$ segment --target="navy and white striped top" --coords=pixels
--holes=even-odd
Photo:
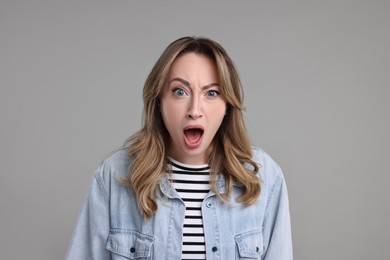
[[[182,259],[206,259],[206,253],[203,223],[201,208],[202,202],[210,190],[210,169],[208,165],[191,165],[180,163],[170,158],[171,171],[172,173],[169,178],[172,184],[184,202],[186,207],[183,229]]]

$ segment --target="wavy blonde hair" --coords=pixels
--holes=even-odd
[[[145,218],[149,218],[157,211],[156,188],[164,173],[168,171],[167,162],[167,151],[169,136],[168,132],[163,122],[159,106],[161,91],[166,82],[171,65],[177,57],[192,52],[206,56],[213,60],[217,67],[221,92],[227,103],[227,111],[224,119],[211,144],[209,159],[209,164],[211,171],[211,179],[212,189],[220,199],[227,202],[233,188],[233,183],[241,185],[243,192],[236,200],[247,206],[255,202],[261,191],[260,179],[256,175],[259,169],[258,165],[252,160],[252,151],[243,118],[243,93],[238,73],[233,62],[224,49],[216,42],[206,38],[188,37],[183,37],[171,43],[162,54],[152,69],[146,80],[143,91],[144,110],[143,115],[143,127],[128,139],[125,144],[133,161],[127,178],[123,180],[126,185],[134,189],[139,209],[143,213]],[[223,173],[226,181],[226,192],[222,195],[215,186],[218,173]],[[244,164],[252,166],[249,170]]]

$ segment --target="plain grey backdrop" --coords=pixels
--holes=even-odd
[[[81,207],[95,169],[101,160],[140,127],[142,110],[141,93],[144,81],[152,66],[167,44],[182,36],[193,35],[210,37],[223,45],[236,63],[244,85],[247,125],[253,144],[266,150],[283,168],[289,189],[295,259],[389,259],[390,227],[389,179],[390,87],[390,1],[270,1],[164,1],[86,0],[82,1],[0,0],[0,7],[0,209],[0,259],[63,259]]]

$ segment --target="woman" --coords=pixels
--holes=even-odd
[[[225,51],[218,43],[206,38],[185,37],[175,41],[169,45],[155,64],[144,85],[144,119],[142,129],[129,138],[124,148],[112,154],[101,164],[96,173],[89,193],[82,210],[68,252],[67,259],[266,259],[292,259],[292,248],[287,190],[282,172],[277,164],[262,150],[251,147],[243,120],[242,88],[234,64]]]

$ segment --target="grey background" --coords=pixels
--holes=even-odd
[[[253,144],[264,148],[283,168],[288,183],[292,218],[295,259],[390,259],[389,248],[390,237],[389,220],[389,137],[390,7],[390,1],[121,1],[117,0],[53,1],[21,1],[1,0],[0,5],[0,211],[0,259],[63,259],[82,203],[95,169],[104,156],[121,145],[128,136],[140,127],[142,107],[141,94],[143,83],[152,66],[167,44],[181,36],[194,35],[211,37],[223,45],[235,61],[240,72],[245,90],[246,117]]]

